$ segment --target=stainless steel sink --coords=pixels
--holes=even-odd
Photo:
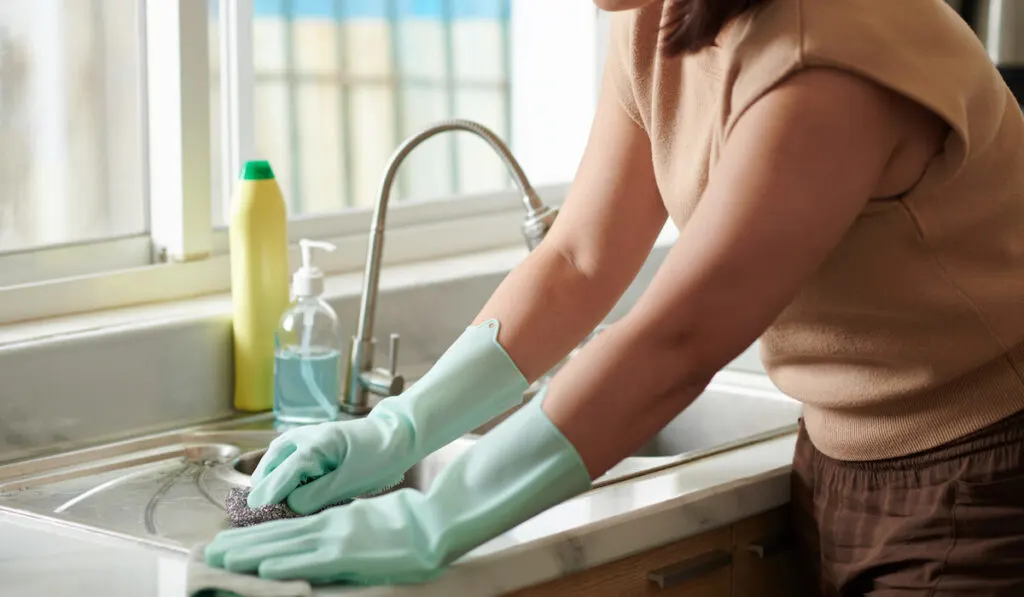
[[[715,381],[687,409],[668,424],[653,438],[631,456],[594,482],[595,488],[690,461],[791,433],[797,430],[797,422],[802,413],[802,405],[774,390]],[[426,490],[445,466],[508,416],[511,412],[439,450],[413,467],[398,488],[407,487]],[[240,457],[235,468],[241,474],[250,475],[254,470],[265,450],[258,450]]]
[[[207,540],[225,525],[223,500],[230,487],[247,483],[249,478],[234,471],[231,466],[240,454],[264,447],[276,436],[270,418],[261,416],[241,419],[224,428],[214,427],[155,435],[57,455],[0,466],[0,509],[16,510],[63,524],[84,527],[160,546],[183,550],[198,542]]]
[[[161,434],[0,466],[0,510],[12,510],[62,524],[79,526],[181,551],[211,538],[226,525],[223,500],[232,487],[249,485],[249,476],[269,442],[276,436],[270,415],[257,415],[221,424]],[[800,405],[777,394],[752,387],[722,385],[714,383],[695,403],[634,456],[626,459],[595,482],[598,487],[621,481],[751,443],[792,432],[800,413]],[[427,490],[446,465],[476,442],[479,436],[470,434],[428,456],[410,470],[401,486]]]
[[[665,457],[731,447],[774,436],[794,430],[803,409],[800,404],[787,398],[749,390],[745,392],[712,385],[693,403],[633,455],[637,457]]]

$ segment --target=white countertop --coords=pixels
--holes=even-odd
[[[779,506],[789,501],[789,472],[795,441],[795,434],[698,460],[645,477],[598,489],[549,510],[485,544],[455,563],[443,577],[429,584],[404,587],[348,588],[320,588],[315,594],[369,597],[413,596],[492,596],[546,581],[709,530]],[[0,593],[6,597],[103,595],[107,597],[181,597],[185,593],[186,557],[182,553],[144,546],[133,542],[14,514],[0,512]]]

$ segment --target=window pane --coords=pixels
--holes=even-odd
[[[211,163],[210,174],[211,184],[212,222],[214,226],[224,225],[228,217],[225,210],[231,202],[220,197],[224,194],[223,184],[225,177],[235,175],[224,171],[222,156],[223,130],[221,84],[220,76],[221,66],[219,20],[219,0],[207,0],[208,18],[208,52],[210,63],[209,87],[210,91],[210,122],[211,140],[210,153]]]
[[[283,49],[286,58],[288,44],[294,49],[294,64],[290,65],[285,60],[286,67],[304,75],[316,75],[337,76],[339,68],[339,45],[342,35],[337,26],[331,10],[315,10],[322,4],[322,8],[330,9],[332,2],[294,1],[295,17],[291,23],[283,22],[276,29],[285,31]],[[268,54],[275,49],[274,44],[269,44],[260,51]],[[289,30],[293,38],[287,38]]]
[[[452,2],[454,10],[451,28],[454,72],[457,81],[483,81],[500,83],[506,80],[504,41],[504,28],[509,24],[500,2],[484,2],[463,0]]]
[[[455,156],[451,137],[439,136],[425,142],[406,159],[399,174],[399,187],[397,191],[399,197],[412,197],[423,199],[451,196],[456,186],[454,180],[454,168]],[[403,86],[402,94],[403,116],[402,137],[407,137],[448,116],[448,99],[443,83],[408,84]]]
[[[381,81],[393,74],[391,44],[391,28],[384,14],[361,14],[348,18],[341,27],[345,41],[343,49],[346,74],[354,80],[374,80]]]
[[[436,0],[430,11],[413,11],[411,0],[402,0],[403,9],[397,22],[398,33],[397,42],[399,57],[399,69],[404,78],[441,82],[445,80],[447,70],[446,63],[446,29],[436,15],[441,14],[440,0]]]
[[[278,17],[284,15],[286,0],[254,0],[253,45],[252,49],[254,69],[259,73],[280,75],[288,71],[289,47],[290,47],[288,19]]]
[[[146,231],[144,182],[143,119],[141,96],[140,0],[32,0],[31,2],[0,1],[0,148],[0,251],[142,233]]]
[[[276,178],[283,192],[291,214],[302,213],[296,207],[300,186],[299,180],[295,175],[297,153],[294,149],[295,132],[294,115],[291,109],[295,102],[292,93],[296,88],[285,81],[272,77],[256,77],[253,106],[255,126],[254,139],[256,155],[271,162]]]
[[[349,122],[351,130],[351,146],[357,149],[352,153],[351,168],[348,174],[353,183],[349,206],[365,207],[374,205],[380,178],[388,158],[396,146],[394,94],[392,88],[374,85],[361,85],[353,87],[351,96],[352,110]]]
[[[458,182],[460,190],[467,193],[482,192],[505,188],[510,182],[505,166],[495,154],[480,139],[462,134],[457,137],[458,149]],[[488,127],[500,137],[507,138],[506,123],[506,93],[503,88],[489,89],[466,88],[457,90],[456,101],[457,114],[461,117],[478,122]]]
[[[296,100],[298,105],[297,115],[298,169],[300,173],[300,194],[301,204],[296,205],[293,196],[293,212],[307,214],[333,212],[345,208],[346,193],[342,186],[343,180],[340,174],[345,164],[341,140],[347,132],[343,123],[343,110],[340,86],[327,83],[315,84],[305,84],[299,87]]]
[[[544,3],[523,3],[521,9],[507,0],[254,0],[253,59],[256,80],[254,101],[257,154],[273,162],[293,215],[319,214],[369,206],[374,200],[386,161],[402,140],[443,119],[464,118],[483,123],[510,144],[522,163],[560,166],[541,168],[538,183],[569,181],[583,140],[578,123],[593,106],[551,84],[564,79],[565,66],[586,74],[570,80],[585,80],[598,70],[591,54],[596,46],[596,13],[588,1],[576,0],[570,9],[549,10]],[[427,141],[411,154],[399,175],[395,200],[430,199],[510,188],[504,165],[483,142],[462,132]],[[512,41],[517,38],[528,61],[549,50],[539,40],[527,44],[526,33],[537,28],[573,30],[567,40],[575,49],[569,54],[547,60],[558,68],[539,64],[518,81],[511,67],[519,54]],[[540,133],[536,123],[572,121],[567,140]],[[580,92],[585,98],[596,94],[596,85]],[[528,131],[521,143],[515,132]]]

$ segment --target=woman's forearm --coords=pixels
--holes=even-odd
[[[556,365],[606,316],[641,268],[667,218],[654,173],[649,137],[624,111],[611,80],[604,79],[591,133],[573,184],[547,238],[505,279],[477,317],[477,323],[494,318],[500,322],[499,341],[526,378],[532,382]]]
[[[701,365],[695,354],[689,354],[688,343],[635,325],[628,318],[618,322],[586,344],[577,355],[565,365],[551,382],[544,400],[544,410],[580,454],[592,478],[596,478],[627,456],[633,453],[699,396],[713,375],[715,370]]]
[[[504,280],[477,316],[475,323],[493,319],[500,321],[499,341],[528,381],[534,381],[554,366],[603,320],[625,290],[637,271],[639,264],[621,264],[625,267],[607,268],[598,272],[586,272],[577,267],[570,253],[551,243],[537,248]]]

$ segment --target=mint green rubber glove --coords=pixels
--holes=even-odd
[[[252,489],[247,500],[250,508],[287,501],[288,506],[297,513],[308,514],[329,505],[392,485],[412,466],[432,452],[521,403],[528,384],[514,363],[497,341],[499,322],[492,320],[466,329],[426,374],[401,395],[383,400],[363,419],[318,424],[289,430],[274,440],[251,477]]]
[[[276,521],[220,533],[208,546],[205,553],[208,564],[235,572],[255,572],[268,579],[305,579],[315,583],[347,582],[361,584],[391,584],[421,582],[437,576],[446,565],[477,546],[545,510],[591,488],[589,473],[573,446],[542,411],[540,395],[480,439],[442,471],[427,494],[407,489],[329,509],[311,517]]]

